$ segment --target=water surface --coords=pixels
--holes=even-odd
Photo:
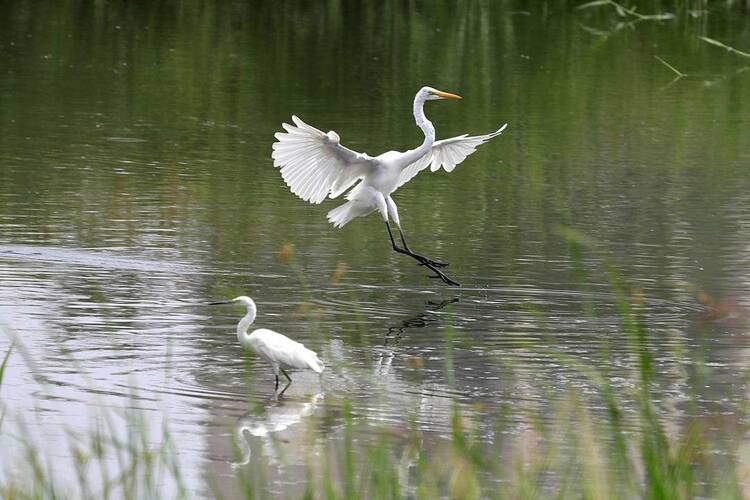
[[[748,29],[747,19],[716,8],[695,18],[680,10],[674,22],[621,25],[613,11],[577,11],[560,3],[523,11],[514,2],[368,6],[334,2],[305,6],[214,6],[198,3],[61,5],[15,2],[0,22],[0,290],[0,346],[4,352],[16,336],[22,347],[11,358],[1,393],[13,421],[22,421],[52,461],[70,459],[70,432],[85,432],[99,408],[139,408],[156,432],[167,418],[190,493],[210,496],[210,477],[229,495],[256,458],[268,461],[270,492],[304,492],[304,465],[344,438],[346,401],[350,402],[358,444],[379,439],[370,429],[385,428],[397,436],[415,426],[430,443],[449,440],[455,406],[490,446],[497,438],[496,420],[509,419],[508,434],[521,437],[532,414],[549,415],[556,399],[575,386],[592,397],[587,404],[595,415],[604,411],[583,375],[550,352],[560,352],[606,372],[623,393],[634,383],[634,359],[623,330],[609,270],[614,263],[633,297],[642,297],[659,383],[654,395],[667,423],[731,412],[746,394],[736,374],[747,366],[750,157],[750,74],[748,61],[700,41],[700,34],[741,47]],[[463,94],[463,101],[427,103],[440,139],[463,133],[486,133],[508,121],[506,133],[477,151],[451,174],[424,172],[394,195],[413,248],[450,263],[449,275],[464,285],[454,290],[426,277],[425,270],[391,251],[382,221],[373,215],[335,231],[324,216],[339,200],[312,207],[290,194],[270,160],[272,136],[293,113],[324,130],[335,129],[349,148],[373,154],[412,147],[422,140],[411,115],[412,96],[424,84]],[[202,304],[243,294],[254,296],[259,308],[258,325],[278,330],[317,350],[330,366],[323,377],[301,372],[281,400],[273,400],[273,377],[268,367],[240,353],[233,328],[242,310]],[[594,241],[591,245],[571,244],[566,227]],[[689,75],[677,81],[657,55]],[[3,468],[12,468],[15,453],[2,454]],[[291,261],[278,255],[290,243],[295,251]],[[234,452],[234,436],[247,445]],[[684,403],[697,394],[698,407]]]

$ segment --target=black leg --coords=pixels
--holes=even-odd
[[[275,375],[275,390],[278,390],[279,382],[279,376],[277,375]]]
[[[419,265],[424,265],[428,263],[436,267],[446,267],[450,264],[448,263],[433,260],[429,258],[416,253],[411,250],[408,245],[405,239],[404,234],[399,226],[399,232],[402,243],[404,249],[417,259],[421,261]]]
[[[284,387],[277,395],[277,398],[281,398],[289,387],[291,386],[291,381],[289,381]]]
[[[386,220],[386,224],[394,251],[408,255],[418,261],[420,265],[428,265],[435,267],[443,267],[449,265],[446,263],[438,262],[416,253],[411,250],[405,240],[403,233],[399,227],[400,237],[404,248],[399,248],[396,244],[389,224]]]
[[[451,286],[460,286],[460,284],[452,280],[441,271],[428,259],[405,249],[399,248],[396,244],[389,224],[386,220],[386,225],[392,246],[394,251],[407,255],[415,259],[420,265],[424,265],[435,273],[435,275],[430,275],[429,278],[439,278],[445,283]]]
[[[284,369],[281,369],[281,371],[283,374],[287,379],[289,383],[290,385],[292,381],[292,380],[290,376],[288,374]]]

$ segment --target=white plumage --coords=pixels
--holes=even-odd
[[[432,173],[442,168],[448,173],[452,172],[456,167],[459,164],[475,151],[477,147],[502,134],[508,123],[501,126],[497,131],[485,135],[477,136],[469,136],[465,134],[455,137],[434,142],[430,154],[424,155],[421,159],[406,167],[401,173],[397,187],[399,187],[410,180],[429,165]]]
[[[461,99],[457,95],[439,91],[430,87],[423,87],[414,98],[413,111],[416,123],[422,130],[425,137],[421,146],[404,152],[390,151],[375,157],[354,151],[340,144],[339,135],[333,131],[326,133],[305,123],[296,116],[292,117],[293,125],[283,123],[284,132],[275,133],[272,156],[275,166],[280,168],[282,177],[293,193],[312,204],[322,203],[326,197],[335,198],[354,186],[347,196],[347,202],[328,212],[327,218],[338,229],[357,217],[365,216],[377,210],[387,224],[391,218],[398,226],[404,248],[398,249],[391,235],[391,240],[394,250],[407,254],[434,271],[447,283],[458,285],[435,268],[444,265],[411,251],[405,243],[396,205],[391,196],[394,191],[429,166],[433,172],[442,168],[449,173],[480,145],[501,134],[507,125],[503,125],[496,131],[486,135],[474,136],[463,135],[435,142],[435,128],[424,114],[423,106],[427,100],[448,99]]]
[[[250,335],[240,341],[244,346],[248,347],[274,366],[274,372],[278,375],[279,368],[294,369],[310,369],[319,374],[325,368],[316,353],[308,349],[302,344],[291,339],[284,335],[268,329],[255,329]]]
[[[332,198],[340,195],[362,176],[366,174],[371,157],[365,154],[360,154],[340,145],[338,135],[332,131],[327,134],[305,123],[294,115],[292,119],[295,125],[282,124],[287,133],[276,133],[277,142],[273,145],[275,165],[280,166],[283,178],[294,194],[306,201],[316,204],[320,203],[330,194]]]
[[[237,336],[242,347],[250,349],[271,364],[275,375],[277,389],[279,381],[279,372],[283,373],[291,384],[291,379],[285,369],[309,369],[317,373],[321,373],[326,368],[315,352],[284,335],[268,329],[257,329],[248,335],[249,328],[255,320],[257,309],[253,300],[246,296],[240,296],[228,301],[212,302],[211,305],[235,303],[240,303],[246,306],[248,312],[239,322],[237,326]]]

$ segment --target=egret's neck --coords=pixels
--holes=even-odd
[[[235,444],[236,443],[239,450],[240,460],[232,463],[233,466],[241,466],[246,465],[250,462],[251,456],[251,448],[248,442],[245,433],[247,427],[244,423],[245,418],[241,418],[236,426]]]
[[[424,106],[425,100],[419,93],[415,98],[413,108],[413,112],[416,124],[423,132],[425,136],[423,143],[418,148],[407,151],[404,158],[405,162],[404,168],[419,159],[430,151],[435,141],[435,130],[433,125],[427,118],[424,113]]]
[[[248,330],[254,321],[256,316],[256,307],[254,303],[252,303],[247,305],[247,313],[240,321],[237,326],[237,336],[239,341],[242,346],[247,346],[249,341],[249,337]]]

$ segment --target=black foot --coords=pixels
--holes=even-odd
[[[440,261],[436,261],[425,256],[417,253],[411,250],[406,243],[406,242],[402,234],[402,242],[404,246],[405,253],[406,253],[413,258],[418,261],[421,266],[429,265],[440,268],[446,267],[450,264]]]
[[[427,276],[430,278],[438,278],[442,280],[442,281],[450,286],[453,286],[460,287],[461,285],[444,274],[443,273],[439,273],[439,274]]]
[[[431,275],[427,277],[434,278],[438,278],[442,280],[442,281],[450,286],[460,286],[459,283],[453,280],[446,275],[436,267],[428,263],[424,263],[419,265],[425,265],[435,273],[435,275]]]
[[[440,268],[446,267],[450,265],[449,263],[438,261],[433,260],[423,256],[418,255],[416,259],[420,261],[419,266],[430,265]]]
[[[450,264],[448,263],[433,260],[423,255],[417,253],[411,250],[406,241],[403,232],[400,232],[401,241],[403,246],[403,250],[414,259],[419,261],[421,263],[418,265],[430,265],[436,267],[446,267]],[[392,237],[391,240],[395,251],[395,243],[393,243]]]
[[[439,268],[445,267],[450,264],[433,260],[412,251],[408,246],[402,232],[401,235],[401,240],[404,248],[399,248],[396,244],[388,221],[385,222],[393,250],[399,253],[407,255],[415,259],[420,266],[426,266],[436,274],[430,278],[439,278],[445,283],[451,286],[460,286],[460,284],[447,277]]]

